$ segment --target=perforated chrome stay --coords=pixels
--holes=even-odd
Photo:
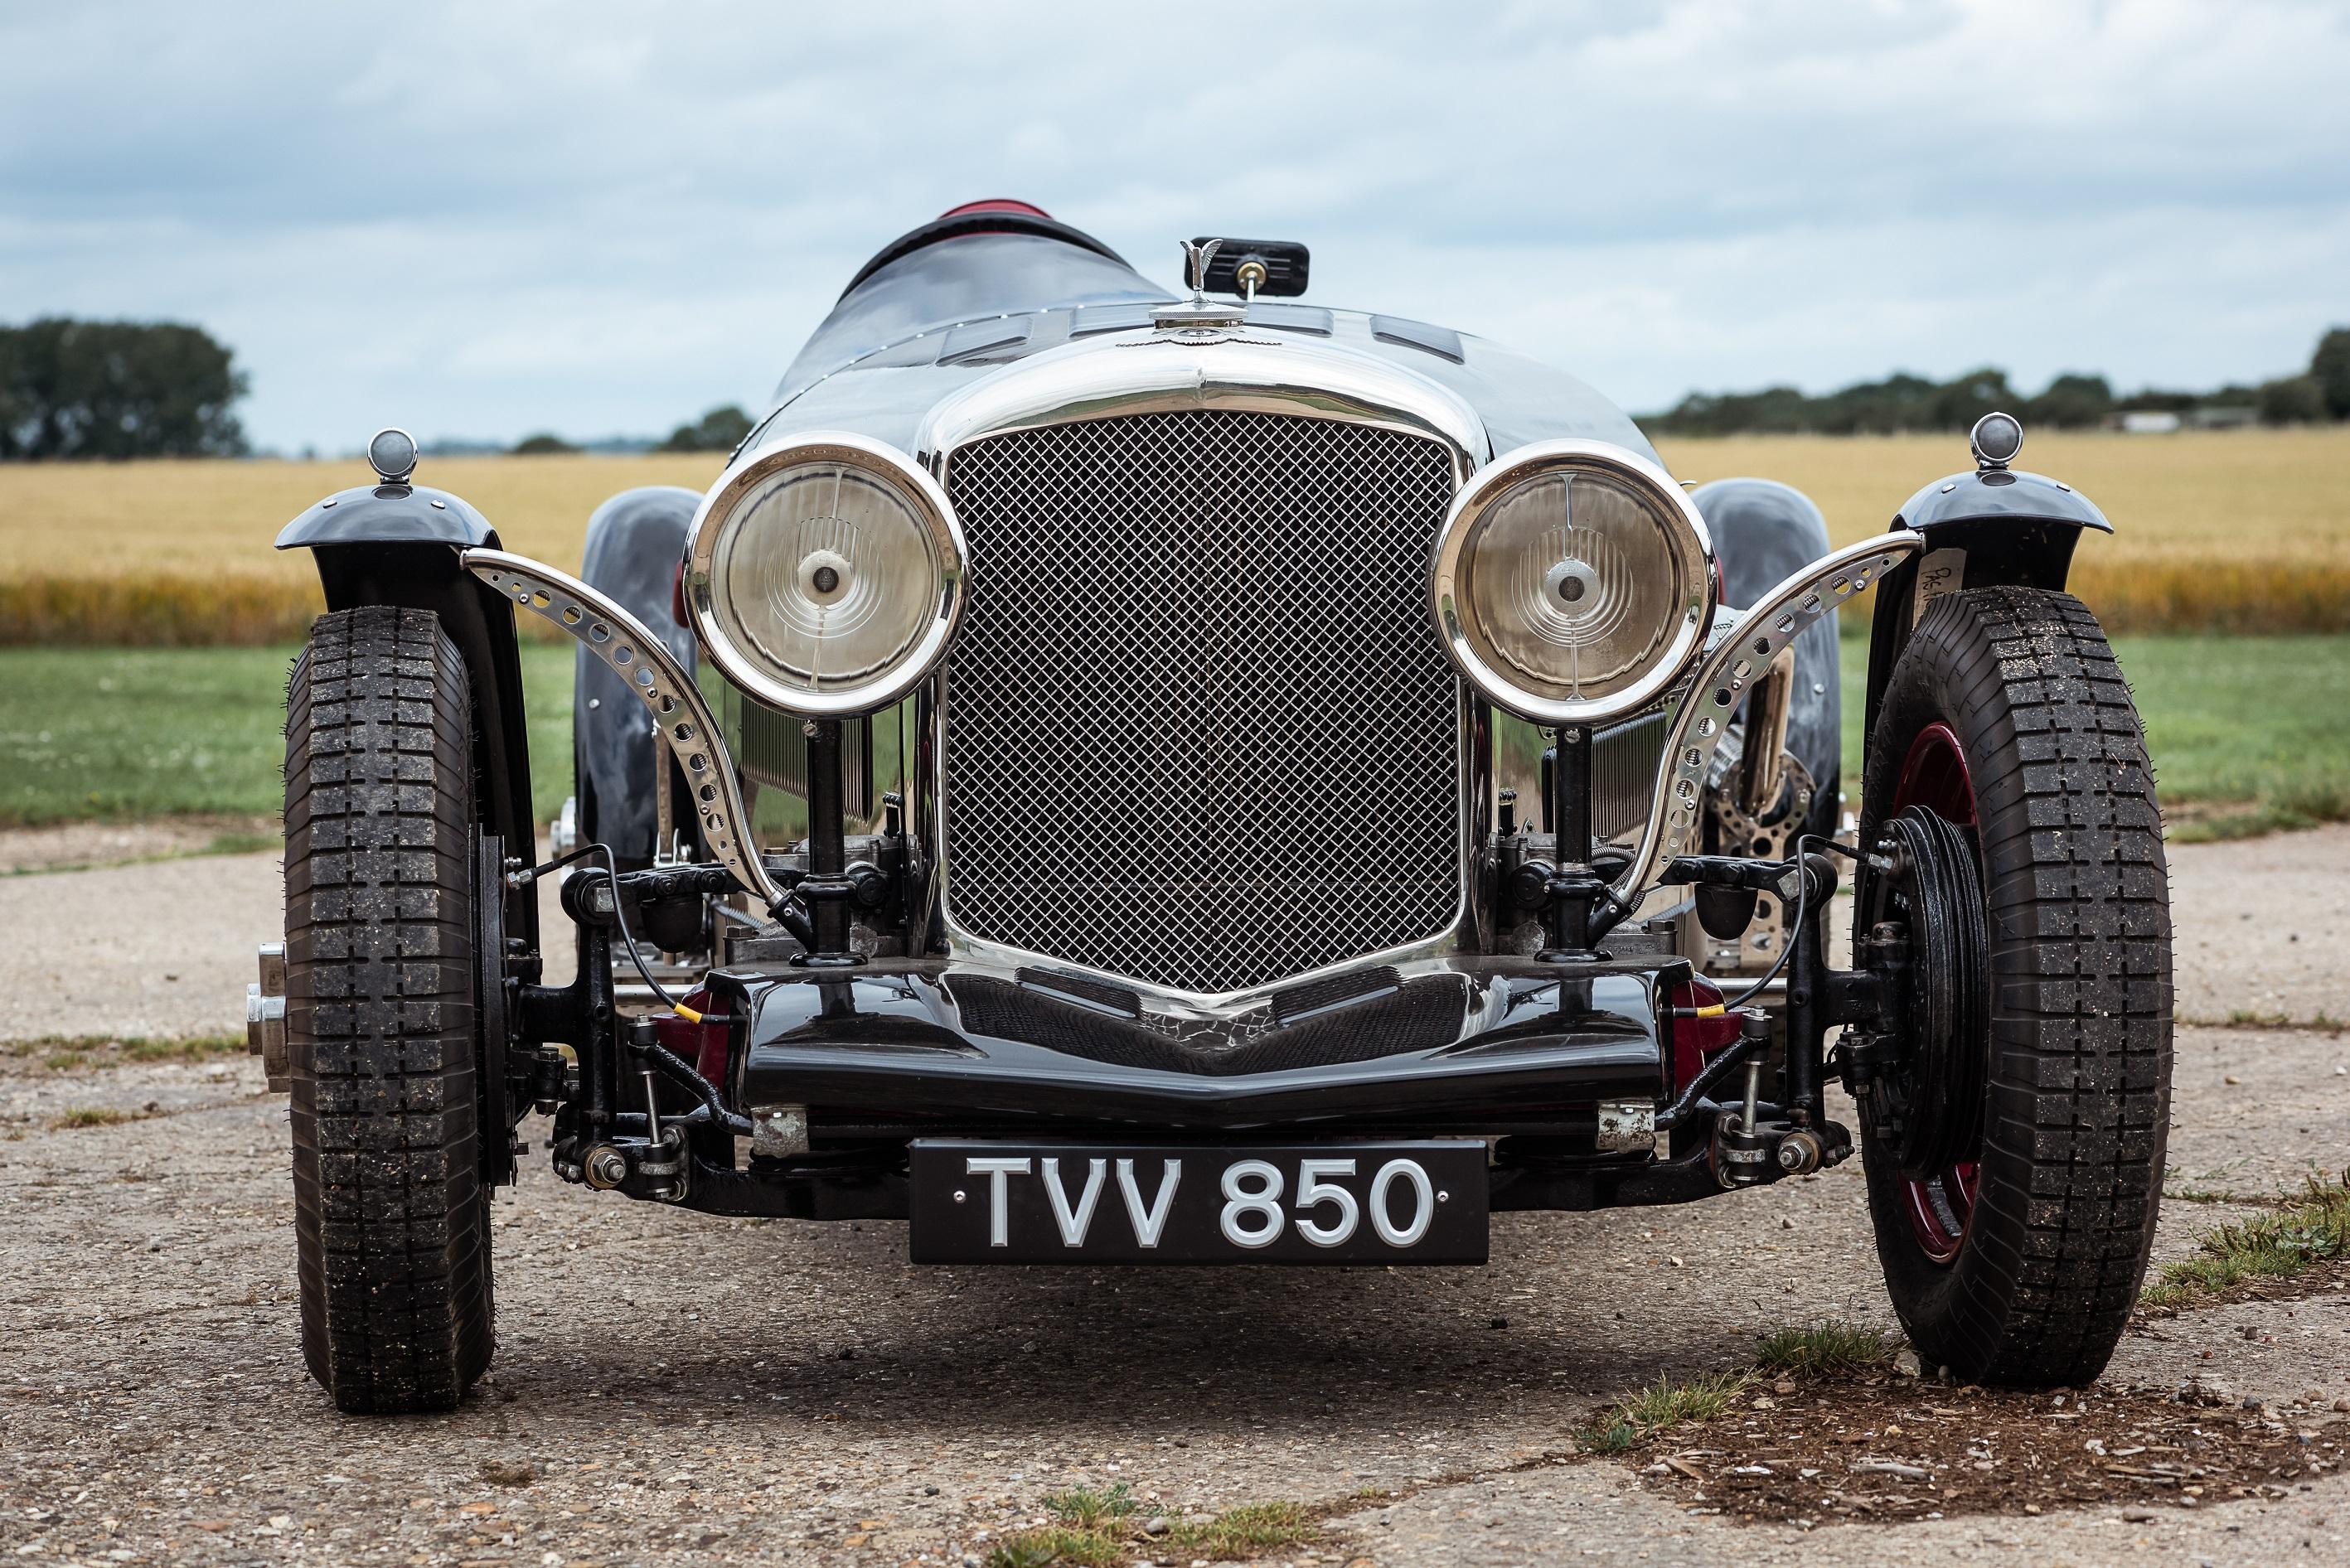
[[[743,887],[772,909],[785,897],[766,873],[746,828],[747,815],[721,730],[702,694],[662,642],[618,603],[564,573],[528,558],[496,550],[475,548],[461,553],[464,567],[520,607],[541,616],[568,632],[619,675],[651,714],[656,731],[684,771],[708,848]]]
[[[1433,938],[1453,928],[1462,898],[1459,689],[1425,611],[1428,554],[1455,486],[1450,448],[1422,437],[1330,419],[1233,410],[1186,410],[1090,420],[985,437],[950,453],[944,480],[971,545],[972,588],[961,637],[943,668],[941,768],[945,912],[962,935],[1184,992],[1229,992]]]
[[[1751,682],[1767,670],[1775,656],[1811,626],[1877,581],[1894,564],[1922,548],[1922,536],[1905,531],[1878,535],[1830,554],[1779,583],[1748,609],[1703,657],[1674,701],[1648,822],[1638,853],[1613,886],[1617,896],[1630,901],[1647,890],[1663,864],[1693,846],[1705,782],[1731,718]]]

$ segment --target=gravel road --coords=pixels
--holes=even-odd
[[[1618,1461],[1560,1457],[1598,1403],[1656,1377],[1743,1364],[1761,1331],[1836,1314],[1890,1326],[1854,1169],[1682,1210],[1496,1218],[1492,1266],[1478,1271],[961,1271],[909,1267],[901,1225],[815,1226],[660,1213],[563,1187],[535,1159],[498,1210],[500,1355],[477,1397],[450,1417],[369,1421],[336,1416],[299,1366],[285,1108],[245,1057],[50,1068],[38,1051],[0,1062],[0,1559],[30,1563],[950,1563],[978,1560],[1064,1487],[1119,1483],[1169,1515],[1280,1501],[1338,1508],[1326,1538],[1264,1560],[1330,1563],[1747,1563],[2350,1561],[2350,1481],[2299,1480],[2280,1499],[1799,1529],[1698,1515]],[[2250,1199],[2350,1158],[2350,1037],[2311,1022],[2350,1017],[2350,829],[2175,850],[2183,1018],[2278,1018],[2273,1027],[2181,1027],[2172,1185]],[[0,877],[0,1038],[234,1032],[253,944],[276,927],[276,868],[265,855]],[[2152,1321],[2126,1340],[2106,1381],[2170,1388],[2195,1373],[2254,1400],[2350,1397],[2350,1296],[2321,1294]],[[2173,1201],[2158,1245],[2174,1256],[2232,1204]],[[57,1125],[90,1111],[125,1114],[116,1125]],[[162,918],[132,919],[132,892],[160,903]]]

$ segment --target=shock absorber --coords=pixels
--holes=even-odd
[[[1727,1189],[1757,1185],[1773,1177],[1776,1147],[1786,1129],[1784,1124],[1762,1120],[1761,1084],[1770,1037],[1770,1019],[1758,1009],[1742,1013],[1740,1031],[1744,1050],[1742,1103],[1716,1117],[1711,1157],[1717,1179]]]

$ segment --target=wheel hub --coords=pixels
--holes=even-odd
[[[1862,917],[1881,940],[1906,946],[1909,958],[1904,1023],[1862,1109],[1871,1133],[1912,1182],[1947,1181],[1953,1167],[1974,1162],[1982,1135],[1985,1085],[1990,1058],[1988,936],[1977,857],[1967,831],[1922,805],[1911,805],[1883,824],[1876,847],[1877,875],[1870,878]]]

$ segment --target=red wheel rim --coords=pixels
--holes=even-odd
[[[1956,735],[1947,724],[1938,722],[1924,728],[1912,742],[1900,773],[1887,815],[1920,805],[1957,826],[1976,825],[1976,804],[1966,760]],[[1930,1262],[1945,1266],[1956,1260],[1973,1214],[1980,1179],[1980,1162],[1971,1159],[1954,1163],[1928,1179],[1904,1180],[1906,1206],[1917,1244]]]

